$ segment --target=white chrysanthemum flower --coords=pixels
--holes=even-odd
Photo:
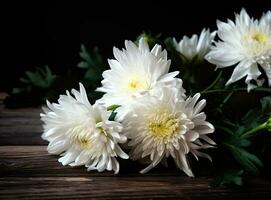
[[[96,90],[107,93],[98,101],[108,106],[115,104],[123,106],[128,105],[134,101],[134,99],[153,90],[162,86],[174,86],[179,88],[184,95],[184,90],[182,87],[182,79],[174,78],[179,72],[168,73],[171,61],[167,59],[167,52],[161,49],[161,45],[155,45],[151,51],[150,51],[149,47],[144,38],[140,38],[138,46],[130,41],[125,41],[125,45],[126,49],[120,50],[114,47],[113,52],[116,59],[108,60],[111,69],[104,72],[103,73],[104,80],[102,82],[102,86]],[[118,108],[119,113],[123,107]]]
[[[231,77],[226,85],[228,85],[241,79],[246,76],[246,82],[248,86],[248,91],[255,88],[257,86],[250,82],[254,79],[259,87],[265,81],[257,78],[262,74],[257,65],[262,67],[265,72],[268,79],[269,86],[271,86],[271,12],[269,11],[262,16],[260,20],[255,20],[248,15],[244,8],[240,13],[236,15],[235,23],[229,19],[227,23],[217,21],[218,30],[217,34],[221,40],[217,42],[210,52],[206,55],[206,59],[220,68],[222,68],[238,64],[235,68]]]
[[[196,58],[199,62],[200,61],[204,60],[204,56],[209,52],[212,41],[213,41],[216,34],[216,31],[215,31],[211,33],[209,30],[210,29],[203,29],[199,37],[195,34],[190,38],[189,38],[186,36],[184,36],[182,40],[178,43],[174,37],[173,39],[173,43],[176,50],[188,60],[192,60]]]
[[[48,152],[52,154],[61,154],[59,161],[64,165],[78,166],[85,165],[88,170],[98,170],[99,172],[105,170],[113,170],[117,174],[119,170],[119,164],[116,158],[118,156],[122,158],[127,159],[129,156],[122,151],[118,143],[122,143],[126,142],[126,137],[120,134],[122,130],[122,126],[120,123],[113,121],[109,121],[110,112],[106,110],[106,108],[98,104],[92,105],[88,101],[85,89],[81,83],[80,85],[80,92],[74,89],[70,92],[75,96],[73,98],[67,90],[67,95],[61,95],[57,103],[47,103],[48,108],[44,108],[45,114],[41,113],[41,118],[44,123],[44,131],[42,138],[49,141]]]
[[[174,158],[177,166],[189,176],[194,176],[189,166],[186,156],[190,152],[197,158],[200,156],[205,157],[211,160],[210,156],[198,150],[209,148],[216,144],[206,135],[215,131],[213,125],[206,121],[206,115],[201,111],[205,107],[206,101],[202,100],[197,103],[200,96],[200,94],[190,97],[185,100],[179,97],[177,88],[163,88],[157,91],[155,96],[145,96],[138,99],[136,103],[132,105],[132,112],[123,121],[124,128],[123,132],[130,141],[127,145],[131,146],[130,157],[134,160],[148,159],[150,161],[150,165],[141,171],[141,174],[147,172],[163,160],[170,156]]]

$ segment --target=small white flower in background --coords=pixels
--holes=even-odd
[[[196,60],[201,61],[205,60],[204,59],[204,56],[209,52],[212,41],[213,43],[214,38],[216,35],[216,31],[215,31],[211,33],[209,30],[210,29],[203,29],[199,37],[195,34],[190,38],[189,38],[186,36],[184,36],[182,40],[178,43],[174,37],[173,39],[173,43],[176,50],[188,60],[192,60],[196,58]]]
[[[117,122],[108,120],[111,113],[104,107],[96,104],[95,105],[91,105],[88,100],[85,89],[81,83],[80,86],[80,91],[74,90],[74,88],[71,92],[74,96],[73,98],[67,90],[67,95],[61,95],[57,103],[47,103],[48,108],[44,108],[44,113],[41,113],[41,119],[44,123],[44,132],[42,136],[43,139],[49,141],[48,152],[52,154],[61,154],[59,161],[64,165],[78,166],[85,165],[88,170],[98,170],[99,172],[105,170],[113,170],[117,174],[119,170],[119,164],[116,158],[118,156],[122,158],[127,159],[129,156],[122,151],[118,143],[122,143],[126,142],[126,137],[120,134],[123,128],[121,124]]]
[[[237,64],[230,79],[229,80],[226,85],[228,85],[241,79],[247,75],[245,82],[248,84],[248,91],[262,85],[263,81],[258,78],[261,74],[261,72],[258,67],[260,65],[263,69],[267,77],[269,86],[271,86],[271,12],[269,11],[260,18],[260,20],[255,20],[248,15],[244,8],[239,14],[236,14],[235,23],[229,19],[226,23],[218,21],[217,23],[218,29],[217,33],[221,41],[217,42],[210,52],[206,55],[206,59],[220,68],[228,67]],[[256,80],[257,85],[251,83],[251,80]]]
[[[149,159],[150,165],[141,171],[141,173],[146,173],[167,157],[172,156],[175,161],[177,166],[189,176],[193,176],[193,175],[186,157],[190,151],[198,160],[198,156],[206,157],[211,160],[210,156],[198,150],[209,148],[216,144],[206,135],[215,131],[213,125],[206,121],[206,115],[202,111],[207,101],[203,100],[197,102],[201,94],[197,94],[184,100],[180,97],[178,89],[174,88],[163,88],[157,90],[155,95],[151,96],[146,96],[139,98],[136,103],[132,105],[132,111],[123,121],[123,132],[130,141],[127,145],[131,146],[130,158],[134,160]]]
[[[130,41],[125,41],[125,45],[126,49],[122,49],[122,51],[116,48],[112,49],[116,59],[108,60],[111,69],[103,72],[103,77],[102,86],[96,90],[107,93],[98,102],[107,106],[114,105],[122,105],[117,111],[120,113],[127,111],[130,104],[134,102],[135,98],[139,97],[157,88],[164,86],[177,87],[181,90],[184,96],[185,91],[182,87],[182,80],[174,77],[180,72],[174,72],[168,73],[171,61],[167,59],[167,52],[161,49],[161,45],[155,45],[151,51],[145,40],[141,38],[138,46]]]

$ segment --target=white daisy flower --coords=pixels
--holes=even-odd
[[[259,80],[258,77],[262,74],[258,67],[260,65],[263,69],[268,79],[269,86],[271,86],[271,12],[269,11],[262,16],[260,20],[255,20],[248,15],[245,9],[242,9],[240,14],[236,14],[235,23],[229,19],[226,23],[217,20],[218,31],[217,33],[221,41],[217,42],[210,52],[206,55],[206,59],[220,68],[228,67],[237,64],[230,79],[229,80],[226,85],[228,85],[241,79],[246,76],[246,82],[248,86],[248,91],[262,84],[264,80]],[[250,81],[255,79],[257,86]]]
[[[130,152],[130,157],[134,160],[149,159],[150,165],[141,171],[141,173],[146,173],[167,157],[172,156],[175,161],[177,166],[189,176],[193,176],[193,175],[186,157],[190,151],[198,160],[198,156],[206,157],[211,160],[210,156],[198,150],[209,148],[216,144],[206,135],[215,131],[213,125],[206,121],[206,115],[201,111],[205,107],[206,101],[202,100],[197,103],[200,96],[200,94],[190,97],[185,100],[179,97],[178,90],[175,88],[162,88],[161,90],[157,90],[156,95],[147,97],[147,96],[139,98],[132,108],[132,113],[125,118],[123,122],[124,127],[123,132],[130,140],[128,144],[132,148]]]
[[[43,139],[49,141],[48,152],[52,154],[61,154],[59,161],[64,165],[78,166],[85,165],[88,170],[98,170],[99,172],[105,170],[113,170],[117,174],[119,170],[119,164],[116,158],[118,156],[122,158],[127,159],[129,156],[122,151],[118,143],[122,143],[126,142],[126,137],[120,134],[123,128],[120,123],[113,121],[109,121],[110,112],[106,110],[106,108],[100,105],[91,105],[88,100],[85,89],[81,83],[80,85],[80,92],[74,89],[70,92],[75,96],[73,98],[67,90],[67,95],[61,95],[57,103],[47,103],[48,108],[44,108],[44,113],[41,113],[41,119],[44,123],[43,127],[45,132],[41,135]]]
[[[144,38],[140,38],[138,46],[130,41],[125,41],[125,45],[126,49],[120,50],[116,48],[113,48],[115,59],[108,60],[111,69],[104,72],[103,73],[104,80],[102,82],[102,86],[96,90],[107,93],[98,101],[108,106],[115,104],[123,106],[128,105],[134,101],[134,99],[153,90],[162,86],[174,86],[179,88],[184,95],[184,90],[182,87],[182,80],[174,77],[180,72],[174,72],[168,73],[171,61],[167,59],[167,52],[161,49],[161,45],[155,45],[151,51],[150,51],[149,47]],[[120,111],[124,107],[121,107],[117,110]]]
[[[182,40],[178,43],[174,37],[173,39],[173,43],[176,50],[183,56],[188,60],[192,60],[195,59],[199,61],[203,61],[204,60],[204,56],[209,52],[211,44],[213,41],[216,34],[216,31],[215,31],[211,33],[209,30],[210,29],[203,29],[199,37],[195,34],[190,38],[189,38],[186,36],[184,36]]]

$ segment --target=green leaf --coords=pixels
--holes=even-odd
[[[80,57],[84,60],[78,64],[78,67],[84,68],[88,68],[93,64],[92,59],[86,49],[84,45],[82,43],[81,48],[81,52],[79,53]]]
[[[247,139],[240,137],[239,136],[239,135],[235,133],[234,135],[233,133],[233,135],[226,138],[225,140],[225,144],[229,144],[237,147],[247,147],[251,145],[251,141],[250,141]]]
[[[79,54],[83,61],[79,62],[78,67],[81,68],[87,69],[91,68],[98,69],[96,70],[101,71],[101,67],[105,66],[104,65],[103,59],[99,51],[98,47],[95,47],[91,53],[88,52],[83,44],[81,46],[81,50]]]
[[[259,168],[263,166],[263,164],[259,158],[253,153],[249,152],[246,148],[252,145],[252,141],[250,135],[255,135],[253,131],[257,131],[264,130],[262,127],[270,116],[271,108],[271,97],[265,97],[261,99],[261,104],[257,107],[248,111],[246,115],[241,119],[239,123],[234,123],[227,120],[224,120],[218,125],[216,127],[225,133],[225,137],[222,143],[223,143],[230,152],[234,159],[247,171],[253,173],[259,173]]]
[[[25,78],[21,78],[19,80],[23,83],[27,83],[25,84],[29,83],[29,80]]]
[[[110,116],[109,119],[109,121],[114,121],[117,114],[118,113],[113,111]]]
[[[26,71],[24,77],[23,77],[19,79],[21,83],[20,87],[13,88],[11,96],[4,102],[7,107],[19,107],[35,105],[39,105],[39,104],[44,102],[45,98],[51,100],[56,97],[55,85],[59,77],[51,72],[50,67],[46,66],[42,68],[38,67],[33,71]]]
[[[260,100],[261,104],[261,107],[252,109],[249,111],[247,113],[242,119],[241,123],[244,124],[245,129],[244,133],[249,130],[258,126],[266,121],[268,121],[267,120],[271,114],[271,96],[266,96],[268,97],[264,97]]]
[[[166,38],[164,42],[167,48],[171,50],[175,50],[174,44],[172,39],[173,38],[169,37],[167,38]]]
[[[268,97],[264,97],[260,100],[261,104],[261,108],[263,109],[260,109],[264,112],[271,113],[271,96],[266,96]]]
[[[212,182],[210,184],[211,186],[216,187],[222,185],[227,185],[231,184],[239,186],[242,186],[243,184],[242,177],[241,177],[244,172],[244,170],[227,170],[222,174],[214,178]]]
[[[92,83],[97,81],[100,80],[101,76],[101,74],[96,70],[92,68],[89,68],[86,72],[84,76],[84,79],[88,81],[92,82]]]
[[[36,68],[36,70],[34,72],[30,71],[26,71],[25,76],[26,77],[20,78],[20,81],[26,86],[22,88],[14,88],[13,91],[14,95],[16,92],[16,94],[21,93],[26,91],[29,92],[34,88],[36,88],[47,89],[51,87],[55,81],[57,77],[56,75],[53,75],[49,67],[47,66],[44,67],[46,68]]]
[[[79,63],[78,66],[80,68],[88,68],[89,67],[89,63],[83,61]]]
[[[259,173],[258,167],[262,167],[263,165],[259,158],[255,155],[250,153],[244,149],[230,144],[226,144],[229,149],[237,162],[240,164],[248,171],[257,174],[255,173]]]
[[[12,92],[13,94],[17,94],[25,92],[27,90],[24,88],[13,88]]]
[[[79,54],[82,60],[82,61],[78,63],[78,67],[84,69],[85,71],[82,82],[85,86],[87,90],[91,90],[92,91],[96,89],[100,84],[102,78],[102,74],[105,69],[105,64],[103,59],[100,53],[98,48],[96,47],[90,52],[88,52],[85,46],[81,44],[81,50]],[[92,92],[87,96],[95,96],[96,93]]]
[[[119,105],[114,105],[116,104],[112,105],[111,105],[106,108],[108,109],[106,110],[111,111],[109,110],[114,111],[119,107],[121,106]]]

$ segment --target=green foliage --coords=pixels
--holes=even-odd
[[[242,126],[244,130],[243,132],[247,131],[256,127],[257,127],[268,120],[271,115],[271,96],[266,96],[268,97],[263,97],[260,101],[260,107],[252,109],[243,117],[242,122]]]
[[[112,111],[112,112],[109,118],[110,121],[114,121],[117,114],[118,113],[114,111],[119,107],[121,106],[119,105],[114,105],[116,104],[109,106],[107,108],[108,111]]]
[[[85,81],[93,81],[95,82],[101,79],[101,75],[103,71],[103,69],[105,65],[103,61],[103,59],[99,51],[98,47],[95,47],[91,53],[89,53],[86,49],[84,45],[81,45],[81,51],[79,54],[82,60],[83,61],[79,62],[78,67],[86,70],[84,77]]]
[[[213,180],[210,184],[211,186],[216,187],[222,185],[236,185],[241,186],[243,185],[243,181],[241,176],[243,175],[244,171],[245,170],[227,170],[220,175],[213,179]]]
[[[245,148],[250,146],[252,142],[247,135],[254,136],[256,132],[262,130],[263,124],[265,124],[267,120],[271,113],[271,96],[265,97],[260,100],[261,106],[253,109],[248,112],[242,119],[240,124],[234,125],[236,126],[231,128],[235,131],[226,138],[224,143],[230,151],[238,163],[242,165],[244,168],[246,170],[253,173],[258,173],[258,167],[262,167],[262,163],[258,157],[244,149]]]
[[[79,62],[78,67],[83,69],[84,73],[82,80],[81,80],[85,87],[88,92],[88,96],[91,102],[93,103],[97,99],[101,97],[101,93],[95,92],[96,88],[100,86],[102,78],[102,74],[105,69],[106,64],[105,63],[99,51],[98,47],[96,47],[90,52],[88,52],[85,46],[81,44],[81,50],[79,54],[82,60],[83,61]]]
[[[13,108],[29,106],[36,106],[42,103],[47,99],[51,100],[55,99],[57,91],[53,89],[59,77],[56,75],[52,73],[51,69],[47,66],[43,68],[38,67],[35,71],[27,71],[24,76],[25,77],[20,78],[20,87],[13,88],[11,95],[6,98],[4,102],[6,106],[6,107]]]
[[[226,144],[234,157],[238,163],[244,167],[244,169],[250,172],[255,173],[259,173],[258,167],[262,167],[263,165],[259,158],[255,155],[251,153],[250,153],[242,147],[241,146]]]
[[[266,129],[271,132],[271,114],[268,120],[266,125]]]
[[[263,167],[263,164],[256,154],[250,152],[253,145],[253,136],[254,136],[263,131],[267,130],[268,126],[267,127],[268,121],[271,115],[271,96],[261,98],[259,106],[252,109],[246,113],[240,122],[234,123],[228,120],[224,120],[221,124],[216,126],[218,130],[224,131],[225,136],[222,142],[223,146],[227,149],[241,169],[241,171],[234,171],[227,167],[226,166],[223,174],[214,179],[213,184],[216,185],[231,183],[231,184],[242,185],[239,183],[242,183],[241,176],[244,171],[254,174],[259,174],[259,169]],[[224,164],[227,166],[227,163]]]
[[[57,76],[53,74],[48,66],[45,66],[45,68],[40,68],[38,67],[35,72],[27,71],[25,74],[26,77],[20,79],[20,80],[25,86],[26,87],[18,88],[14,88],[13,91],[14,94],[18,94],[26,91],[29,92],[34,88],[47,89],[51,87],[54,83],[57,77]]]
[[[109,110],[114,111],[119,107],[121,106],[119,105],[114,105],[116,104],[112,105],[111,105],[106,108],[108,109],[106,110],[111,111]]]
[[[109,117],[109,121],[114,121],[117,114],[118,113],[113,111]]]

